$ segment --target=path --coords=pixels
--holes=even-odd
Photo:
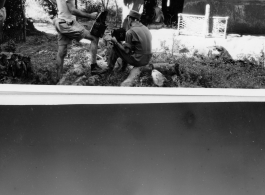
[[[211,46],[218,45],[225,47],[230,54],[234,59],[238,59],[243,56],[250,56],[256,58],[256,59],[261,56],[261,51],[264,51],[265,40],[265,36],[256,36],[248,35],[237,37],[233,35],[227,35],[227,39],[221,38],[207,38],[195,36],[190,36],[180,35],[176,36],[178,30],[174,29],[162,29],[158,30],[151,30],[153,38],[153,51],[162,51],[161,45],[165,44],[164,45],[171,49],[174,42],[176,44],[181,48],[185,47],[189,49],[189,50],[194,49],[198,49],[202,53],[207,53],[208,49],[207,47]],[[57,33],[52,24],[38,24],[34,24],[37,29],[44,32],[52,34],[56,34]],[[86,40],[82,40],[81,42],[86,42],[90,42]]]

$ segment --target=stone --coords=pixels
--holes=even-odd
[[[165,86],[164,85],[164,84],[166,81],[166,79],[162,73],[154,69],[153,71],[152,69],[152,77],[154,84],[158,86],[159,87]]]

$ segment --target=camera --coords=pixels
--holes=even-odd
[[[116,38],[118,42],[125,41],[126,31],[124,28],[119,28],[121,29],[114,29],[111,34],[111,36]]]
[[[107,16],[108,12],[109,11],[105,11],[100,13],[99,13],[90,31],[91,35],[95,35],[94,36],[102,38],[107,27],[106,22],[105,24]]]

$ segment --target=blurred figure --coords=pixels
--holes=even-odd
[[[146,26],[150,29],[159,29],[163,27],[164,27],[164,15],[161,8],[158,5],[153,8],[154,10],[154,15],[151,23]]]

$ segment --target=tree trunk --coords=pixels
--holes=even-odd
[[[118,5],[117,0],[115,0],[116,11],[115,24],[116,28],[118,24],[118,9],[119,9]]]
[[[26,22],[27,24],[25,13],[25,6],[24,6],[22,1],[24,0],[21,0],[22,10],[23,24],[23,30],[22,28],[23,32],[22,34],[24,34],[22,36],[24,37],[22,38],[25,43],[26,41]]]
[[[143,14],[142,14],[141,18],[141,22],[145,25],[151,24],[153,19],[154,19],[154,13],[155,15],[154,8],[157,4],[157,0],[144,0]]]
[[[0,43],[2,43],[3,39],[3,23],[0,23]],[[0,0],[0,9],[4,7],[5,3],[6,0]]]
[[[178,20],[178,14],[183,12],[184,0],[166,0],[162,0],[162,11],[164,15],[165,19],[165,24],[168,25],[172,25],[173,22],[177,22]],[[169,1],[170,1],[170,3],[169,7],[167,6],[168,2]]]
[[[3,6],[4,7],[6,0],[0,0],[0,10]]]

